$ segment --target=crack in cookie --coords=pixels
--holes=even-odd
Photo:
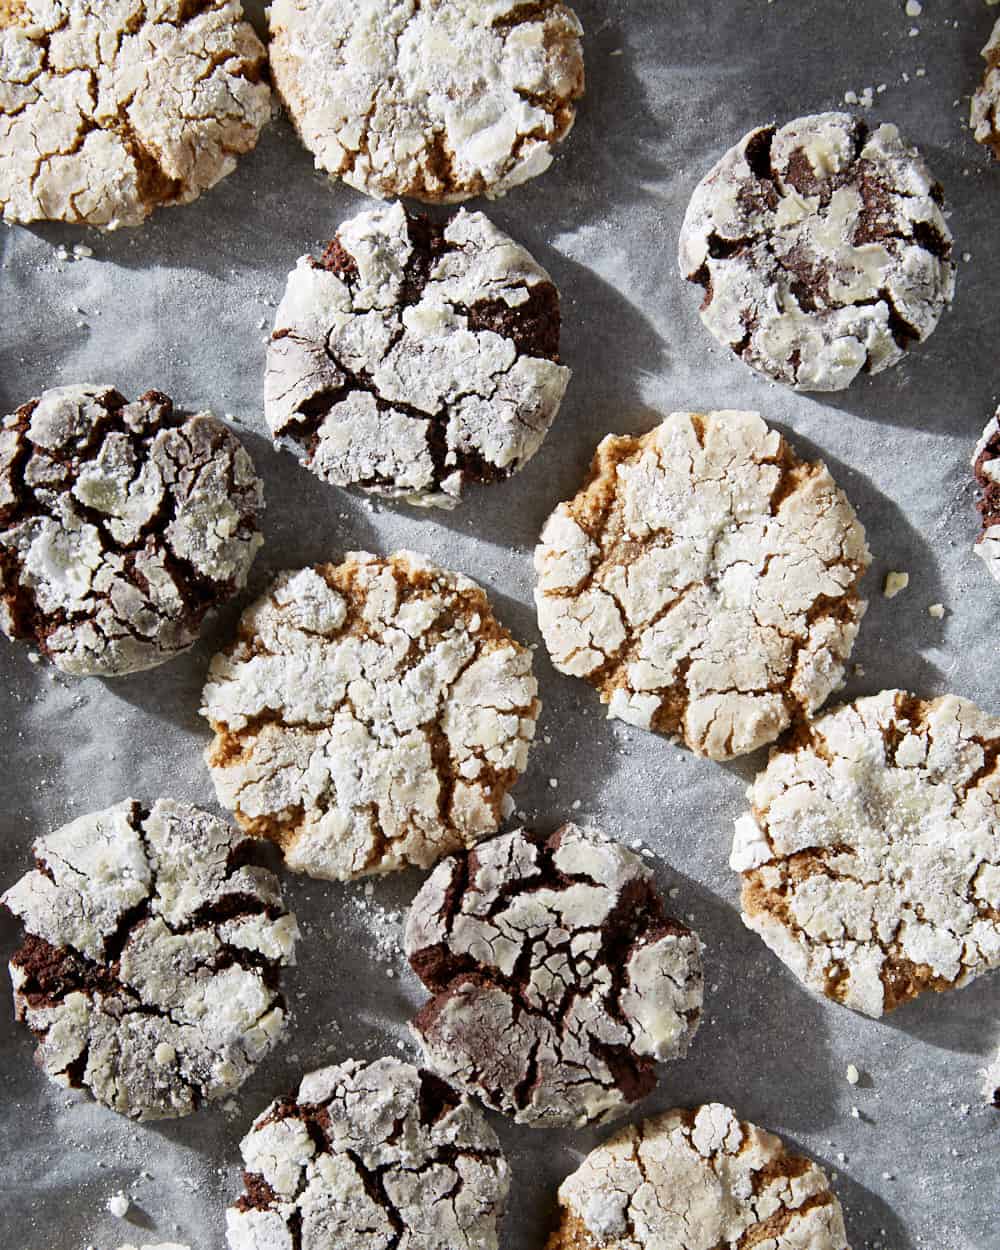
[[[988,65],[983,81],[972,97],[970,124],[977,141],[990,149],[1000,161],[1000,19],[995,25],[987,45],[983,48],[982,55]]]
[[[206,753],[219,799],[249,833],[276,841],[290,868],[328,879],[346,879],[415,865],[426,868],[440,857],[495,831],[507,809],[507,792],[524,770],[540,709],[530,653],[496,621],[484,592],[468,578],[439,568],[412,552],[385,557],[350,552],[341,566],[323,565],[281,575],[270,592],[244,612],[235,641],[212,660],[201,708],[217,736]]]
[[[695,752],[720,760],[751,752],[774,739],[794,721],[817,710],[840,681],[866,607],[856,588],[871,560],[862,525],[822,462],[804,463],[756,413],[720,412],[705,414],[675,413],[643,437],[607,436],[599,446],[584,487],[571,502],[560,504],[545,525],[534,557],[539,625],[555,668],[595,685],[612,716],[680,740]]]
[[[283,904],[279,883],[271,872],[247,862],[248,841],[224,822],[195,807],[159,799],[149,811],[129,799],[109,809],[82,817],[34,843],[37,868],[5,893],[1,902],[24,923],[27,938],[9,961],[17,1015],[38,1038],[37,1062],[60,1085],[83,1087],[110,1109],[140,1120],[182,1116],[237,1089],[278,1040],[287,1012],[278,984],[280,968],[293,963],[298,926]]]
[[[695,190],[680,233],[679,262],[683,277],[705,288],[701,318],[714,337],[757,371],[800,390],[831,391],[845,388],[862,372],[877,373],[899,362],[911,345],[929,337],[953,298],[955,278],[951,235],[943,211],[943,193],[918,152],[905,144],[895,126],[886,124],[871,132],[862,120],[831,112],[751,131],[717,163]]]
[[[639,858],[597,831],[567,824],[547,838],[522,830],[493,839],[439,864],[414,900],[406,927],[405,950],[415,972],[434,995],[411,1023],[431,1067],[446,1079],[521,1123],[536,1127],[581,1126],[618,1117],[656,1086],[655,1063],[684,1057],[700,1022],[703,988],[699,937],[666,915],[651,872]]]
[[[573,10],[555,0],[491,0],[471,6],[461,0],[372,0],[362,20],[349,0],[275,0],[270,9],[270,57],[274,81],[301,138],[320,169],[377,198],[405,196],[431,202],[457,202],[482,194],[495,197],[544,172],[553,161],[553,148],[567,136],[575,120],[575,102],[584,92],[582,28]]]
[[[775,752],[748,792],[752,809],[737,821],[731,863],[743,876],[743,919],[810,989],[876,1018],[929,990],[942,991],[962,986],[1000,964],[1000,722],[966,701],[949,695],[926,702],[899,691],[886,691],[829,712]]]
[[[352,1060],[305,1075],[296,1096],[271,1103],[242,1141],[245,1193],[226,1213],[229,1250],[317,1250],[321,1247],[349,1247],[353,1250],[388,1250],[405,1245],[408,1250],[495,1250],[510,1183],[509,1169],[497,1139],[481,1112],[435,1077],[391,1057],[365,1064]]]
[[[455,506],[466,482],[493,482],[512,475],[536,453],[556,416],[571,375],[559,362],[559,296],[544,268],[482,215],[461,210],[442,226],[395,206],[361,213],[344,223],[320,259],[304,256],[290,275],[269,345],[265,378],[265,416],[277,446],[287,449],[322,480],[421,505]]]

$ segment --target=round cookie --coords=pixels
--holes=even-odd
[[[695,752],[720,761],[744,754],[774,740],[792,721],[813,713],[839,684],[866,606],[856,587],[870,561],[862,525],[822,462],[806,463],[756,413],[718,412],[706,414],[674,413],[643,437],[607,436],[599,446],[584,487],[570,503],[561,503],[545,525],[535,555],[538,622],[555,668],[594,684],[613,716],[682,741]]]
[[[0,209],[6,222],[62,221],[110,229],[141,224],[157,206],[189,203],[236,168],[236,157],[251,150],[270,115],[270,90],[263,79],[267,55],[236,0],[214,0],[193,4],[188,0],[115,0],[5,0],[0,5]]]
[[[265,380],[265,415],[275,441],[324,481],[343,487],[352,485],[415,504],[455,506],[467,481],[490,482],[510,476],[536,453],[558,411],[571,374],[559,364],[559,295],[544,268],[482,215],[461,210],[442,226],[408,213],[399,203],[359,214],[343,224],[321,258],[302,257],[289,277],[268,350]]]
[[[288,867],[317,877],[342,880],[414,865],[426,868],[440,857],[494,832],[512,805],[506,793],[524,770],[540,709],[530,653],[495,620],[484,592],[470,579],[439,568],[415,553],[401,552],[386,558],[350,552],[344,562],[281,574],[269,592],[243,614],[235,641],[212,661],[201,707],[216,735],[206,754],[219,800],[249,833],[271,839],[281,847]]]
[[[28,640],[67,674],[114,676],[150,668],[193,646],[206,614],[241,589],[262,539],[258,526],[264,495],[248,454],[228,427],[208,413],[182,418],[165,395],[151,390],[132,404],[108,386],[68,386],[48,390],[7,417],[0,428],[0,627],[9,638]]]
[[[377,198],[408,196],[431,202],[458,202],[480,194],[496,197],[545,171],[553,161],[553,147],[569,133],[575,117],[574,101],[583,94],[584,78],[580,23],[570,7],[552,0],[527,5],[515,0],[368,0],[361,15],[352,0],[274,0],[270,9],[270,60],[274,83],[318,168]]]
[[[972,97],[970,125],[977,141],[990,148],[995,156],[1000,160],[1000,20],[997,20],[990,38],[982,53],[987,63],[987,69],[982,83]]]
[[[497,1138],[480,1111],[433,1076],[388,1056],[366,1064],[351,1060],[306,1074],[295,1097],[275,1101],[256,1121],[242,1142],[245,1194],[226,1212],[229,1250],[382,1250],[401,1245],[410,1250],[495,1250],[511,1177]]]
[[[719,1104],[706,1104],[690,1110],[673,1110],[623,1128],[591,1152],[559,1188],[559,1224],[547,1242],[546,1250],[741,1250],[848,1250],[841,1206],[822,1170],[810,1159],[789,1153],[779,1138],[737,1118],[732,1110]]]
[[[525,829],[496,837],[439,864],[416,896],[406,926],[405,949],[412,967],[433,995],[411,1024],[431,1069],[519,1124],[545,1128],[583,1125],[615,1119],[656,1086],[655,1062],[683,1057],[699,1025],[704,987],[698,935],[666,915],[650,869],[636,856],[598,831],[567,824],[546,839]]]
[[[715,165],[694,192],[680,233],[679,260],[682,276],[706,289],[700,317],[717,340],[765,376],[805,391],[835,391],[846,387],[862,372],[877,373],[899,362],[911,346],[928,338],[953,298],[955,277],[951,234],[943,214],[943,193],[918,152],[904,142],[895,126],[884,124],[872,132],[861,119],[829,112],[751,131]]]
[[[277,986],[281,967],[293,963],[298,925],[283,903],[279,884],[273,873],[247,863],[248,841],[224,821],[189,805],[161,799],[148,810],[131,800],[80,818],[33,844],[37,867],[6,892],[1,902],[23,922],[27,937],[9,961],[17,1015],[37,1036],[37,1064],[59,1085],[87,1088],[99,1102],[119,1113],[143,1120],[187,1115],[206,1102],[225,1098],[243,1083],[281,1035],[287,1010]]]
[[[982,491],[982,497],[976,504],[982,516],[982,531],[973,549],[983,561],[994,579],[1000,581],[1000,408],[997,413],[987,424],[973,454],[972,465],[975,478]]]
[[[982,1091],[984,1100],[988,1105],[1000,1110],[1000,1048],[997,1053],[983,1073]]]
[[[792,745],[777,751],[747,793],[752,809],[737,820],[731,863],[743,876],[743,921],[813,990],[874,1018],[925,992],[963,986],[1000,963],[1000,721],[954,695],[925,701],[892,689],[836,709],[800,730]]]

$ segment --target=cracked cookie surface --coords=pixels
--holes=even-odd
[[[570,503],[561,503],[546,523],[535,556],[538,624],[555,667],[596,686],[611,715],[680,740],[698,754],[723,761],[773,741],[792,721],[815,712],[841,680],[866,606],[856,587],[870,561],[862,525],[822,462],[801,462],[784,440],[755,413],[719,412],[706,414],[675,413],[643,437],[607,436],[599,446],[584,487]]]
[[[262,539],[258,526],[264,495],[249,455],[228,427],[209,413],[186,417],[174,412],[170,398],[153,390],[131,403],[108,386],[69,386],[48,390],[5,419],[0,427],[0,627],[9,638],[32,641],[59,668],[71,674],[114,676],[151,668],[194,645],[206,614],[241,590]]]
[[[737,820],[731,863],[743,875],[743,920],[812,990],[876,1018],[928,990],[941,991],[966,984],[1000,964],[1000,722],[969,702],[950,695],[926,702],[900,691],[886,691],[834,710],[800,731],[795,743],[775,752],[748,792],[752,809]]]
[[[551,0],[368,0],[361,13],[350,0],[273,0],[270,11],[270,56],[274,83],[318,168],[377,198],[407,196],[430,202],[457,202],[481,194],[495,197],[544,172],[553,161],[553,148],[570,132],[584,84],[580,21],[569,7]]]
[[[297,922],[284,906],[279,883],[273,873],[247,862],[248,839],[220,819],[186,804],[160,799],[148,811],[130,799],[103,811],[85,815],[33,844],[37,867],[6,892],[1,902],[24,923],[26,939],[9,962],[17,1015],[38,1038],[37,1061],[48,1076],[61,1085],[87,1088],[96,1100],[117,1112],[141,1120],[183,1116],[238,1089],[281,1035],[287,1010],[277,984],[281,967],[294,962]]]
[[[973,454],[972,465],[974,475],[983,495],[976,505],[982,517],[982,532],[972,550],[983,560],[993,579],[1000,581],[1000,408],[997,413],[987,424]]]
[[[689,1110],[673,1110],[622,1129],[588,1155],[581,1166],[559,1188],[559,1223],[545,1250],[749,1250],[849,1250],[841,1207],[822,1170],[810,1159],[789,1153],[779,1138],[737,1118],[732,1110],[719,1104],[708,1104]]]
[[[649,868],[636,856],[598,831],[567,824],[547,838],[522,830],[497,837],[439,864],[413,901],[404,942],[411,965],[434,996],[419,1012],[412,1024],[430,1066],[444,1078],[522,1124],[538,1127],[581,1126],[618,1117],[656,1085],[655,1062],[683,1057],[699,1025],[704,985],[698,936],[666,913]]]
[[[571,374],[559,363],[560,298],[548,275],[526,251],[494,227],[484,215],[461,210],[442,226],[412,215],[398,204],[359,214],[343,224],[321,258],[302,257],[289,278],[268,349],[265,383],[265,415],[274,439],[323,480],[339,487],[352,486],[412,503],[453,507],[467,481],[489,482],[509,477],[536,453],[557,413]]]
[[[977,141],[990,148],[995,156],[1000,160],[1000,19],[995,24],[990,38],[982,53],[988,66],[982,83],[972,97],[970,125]]]
[[[270,112],[270,90],[262,79],[267,54],[234,0],[17,0],[0,5],[0,211],[7,222],[54,220],[110,228],[140,225],[157,206],[189,203],[235,168],[237,157],[253,148]]]
[[[234,644],[212,660],[201,709],[217,735],[206,754],[219,799],[248,832],[277,842],[289,867],[321,878],[344,879],[416,865],[421,867],[496,830],[508,805],[507,792],[524,770],[540,709],[530,653],[495,620],[484,592],[468,578],[437,567],[414,552],[400,552],[386,558],[350,552],[342,565],[322,565],[280,575],[270,592],[244,612]]]
[[[226,1212],[229,1250],[384,1250],[401,1245],[410,1250],[495,1250],[509,1186],[509,1169],[494,1133],[479,1110],[432,1075],[388,1056],[366,1064],[352,1060],[305,1075],[296,1097],[275,1101],[256,1121],[240,1146],[245,1164],[245,1194]]]
[[[955,280],[951,234],[943,214],[943,194],[919,153],[904,142],[895,126],[886,123],[871,131],[860,119],[829,112],[751,131],[717,163],[695,190],[681,230],[679,260],[682,276],[706,289],[700,317],[716,339],[756,370],[800,390],[831,391],[846,388],[861,372],[876,373],[898,363],[911,346],[928,338],[952,300]]]

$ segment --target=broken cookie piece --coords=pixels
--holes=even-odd
[[[1000,160],[1000,19],[993,28],[992,35],[981,53],[987,64],[984,80],[972,97],[970,125],[977,141],[991,149],[995,156]]]
[[[918,152],[906,144],[893,124],[870,130],[863,120],[841,113],[825,113],[751,131],[717,163],[695,190],[681,230],[679,260],[682,276],[705,289],[700,317],[716,339],[758,372],[803,391],[835,391],[849,386],[860,373],[877,373],[899,362],[910,348],[930,336],[953,297],[955,280],[951,234],[943,212],[943,193]]]
[[[560,504],[545,525],[534,557],[539,625],[555,668],[595,685],[612,716],[679,740],[695,752],[720,761],[747,753],[773,740],[793,722],[814,713],[841,681],[865,608],[857,586],[871,560],[861,523],[822,462],[802,462],[780,435],[754,413],[726,411],[705,414],[675,413],[643,437],[607,436],[599,446],[585,485],[572,501]]]
[[[9,638],[27,640],[67,674],[113,676],[140,671],[163,663],[195,644],[206,615],[244,587],[252,561],[263,540],[258,528],[264,494],[247,451],[227,426],[208,413],[187,417],[175,412],[170,398],[153,390],[131,403],[109,386],[68,386],[48,390],[3,420],[0,430],[0,627]]]
[[[76,820],[33,845],[37,866],[2,896],[2,903],[23,922],[27,937],[9,961],[17,1015],[38,1038],[37,1063],[59,1085],[88,1088],[95,1099],[116,1112],[141,1120],[183,1116],[236,1090],[275,1044],[283,1029],[287,1009],[278,987],[280,968],[294,962],[297,922],[283,904],[279,883],[271,872],[248,862],[249,842],[228,824],[194,806],[160,799],[149,810],[130,800]]]
[[[7,222],[62,221],[110,229],[141,224],[157,206],[189,203],[235,169],[237,157],[251,150],[270,115],[270,92],[264,77],[267,53],[235,0],[216,0],[193,4],[185,0],[159,0],[154,4],[92,0],[8,0],[0,5],[0,211]]]
[[[379,199],[403,196],[434,202],[458,202],[480,194],[496,197],[543,172],[552,164],[554,147],[568,135],[575,119],[575,102],[584,92],[582,29],[574,10],[556,0],[526,4],[521,0],[491,0],[484,5],[455,0],[400,4],[393,0],[368,0],[361,22],[353,0],[273,0],[269,12],[271,66],[275,85],[318,168]]]
[[[560,314],[558,293],[545,269],[480,213],[459,212],[442,226],[410,214],[398,204],[360,214],[344,223],[320,259],[304,256],[290,275],[268,347],[264,413],[275,441],[324,481],[420,505],[455,506],[467,482],[491,482],[507,478],[524,465],[540,447],[558,411],[571,374],[559,361]]]
[[[928,701],[892,689],[838,708],[799,730],[793,742],[775,752],[748,792],[751,810],[737,820],[731,863],[743,876],[743,920],[812,990],[875,1018],[926,992],[962,987],[1000,964],[1000,721],[966,701],[950,695]]]
[[[994,579],[1000,582],[1000,408],[997,413],[987,424],[973,454],[972,461],[973,474],[983,494],[976,505],[982,517],[982,531],[973,549],[984,563]]]
[[[546,839],[525,829],[497,837],[440,863],[416,896],[406,925],[405,946],[411,965],[433,995],[411,1024],[432,1069],[488,1106],[532,1127],[577,1127],[618,1117],[656,1086],[655,1063],[683,1057],[699,1025],[704,987],[698,935],[666,915],[650,869],[636,856],[597,830],[567,824]]]
[[[739,1119],[732,1110],[719,1104],[707,1104],[688,1110],[672,1110],[622,1129],[593,1151],[559,1188],[559,1225],[547,1242],[546,1250],[749,1250],[849,1250],[840,1204],[823,1172],[811,1159],[791,1154],[779,1138]]]
[[[506,813],[507,793],[525,769],[540,707],[530,653],[496,621],[484,592],[470,579],[440,568],[412,552],[385,557],[350,552],[341,565],[321,565],[280,575],[270,591],[243,614],[235,641],[212,660],[201,708],[216,734],[206,756],[220,801],[249,833],[277,842],[290,869],[338,881],[415,865],[426,869],[440,857],[495,831]]]
[[[481,1112],[437,1078],[388,1056],[366,1064],[352,1060],[305,1075],[296,1096],[275,1101],[256,1121],[242,1143],[245,1192],[226,1213],[229,1250],[381,1250],[403,1245],[409,1250],[495,1250],[510,1183],[509,1169],[498,1141]]]

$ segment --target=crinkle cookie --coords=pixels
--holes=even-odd
[[[993,28],[991,37],[982,54],[988,65],[983,82],[972,98],[970,125],[977,141],[990,148],[996,157],[1000,160],[1000,19]]]
[[[9,638],[28,640],[67,674],[114,676],[151,668],[194,645],[206,614],[241,589],[262,539],[258,526],[264,495],[249,455],[228,427],[208,413],[187,417],[175,413],[169,397],[151,390],[131,404],[108,386],[68,386],[48,390],[3,420],[0,430],[0,627]]]
[[[961,987],[1000,964],[1000,721],[951,694],[928,702],[892,689],[839,708],[802,728],[792,745],[775,752],[748,792],[752,810],[737,820],[731,865],[743,875],[743,920],[813,990],[874,1018],[925,992]]]
[[[283,903],[279,882],[270,871],[247,863],[248,840],[222,820],[187,804],[159,799],[150,810],[131,800],[82,817],[34,843],[37,867],[6,892],[1,902],[23,922],[27,936],[10,961],[17,1019],[25,1021],[38,1040],[37,1063],[59,1085],[88,1088],[95,1099],[116,1112],[142,1120],[188,1115],[204,1103],[228,1096],[244,1082],[282,1033],[287,1009],[278,987],[280,968],[293,962],[298,925]]]
[[[432,202],[458,202],[480,194],[496,197],[545,171],[553,161],[553,147],[570,132],[584,84],[580,23],[570,7],[552,0],[367,0],[360,10],[354,0],[273,0],[270,11],[270,58],[274,82],[306,147],[315,157],[316,167],[380,199],[405,195]]]
[[[559,364],[560,298],[548,275],[526,251],[494,227],[484,215],[461,210],[442,226],[410,214],[399,203],[358,215],[345,223],[320,259],[304,256],[290,276],[268,349],[264,413],[275,440],[323,480],[418,504],[455,505],[466,481],[490,482],[510,476],[536,453],[556,416],[571,374]]]
[[[995,1108],[1000,1109],[1000,1048],[992,1062],[984,1071],[982,1089],[984,1100]]]
[[[828,113],[751,131],[723,157],[696,188],[682,226],[679,254],[682,275],[706,289],[700,316],[715,338],[757,371],[800,390],[833,391],[847,387],[861,372],[877,373],[899,362],[908,349],[929,336],[953,298],[955,277],[951,234],[943,214],[943,193],[918,152],[904,142],[895,126],[886,123],[871,132],[864,122],[845,114]]]
[[[350,552],[339,566],[326,564],[280,575],[270,592],[244,612],[235,641],[212,661],[201,707],[216,735],[206,754],[219,799],[249,833],[276,841],[289,867],[320,878],[345,879],[417,865],[426,868],[438,858],[494,832],[511,804],[506,792],[524,771],[540,708],[530,653],[495,620],[484,592],[468,578],[439,568],[412,552],[386,557]]]
[[[982,517],[983,530],[973,549],[986,565],[992,577],[1000,582],[1000,408],[997,413],[987,424],[973,454],[972,465],[975,478],[982,491],[982,496],[977,505]]]
[[[480,1111],[437,1078],[388,1056],[366,1064],[352,1060],[305,1075],[296,1097],[276,1100],[256,1121],[240,1146],[245,1164],[245,1194],[226,1212],[229,1250],[448,1250],[495,1250],[509,1186],[509,1169],[496,1137]]]
[[[559,1223],[545,1250],[761,1250],[848,1250],[841,1207],[823,1171],[812,1160],[789,1153],[779,1138],[739,1119],[732,1110],[719,1104],[708,1104],[689,1110],[673,1110],[622,1129],[591,1152],[559,1188]]]
[[[649,868],[636,856],[598,831],[567,824],[546,839],[525,829],[500,836],[440,863],[416,896],[407,923],[405,946],[411,965],[433,995],[412,1022],[430,1068],[489,1106],[533,1127],[581,1126],[616,1118],[656,1086],[655,1062],[684,1057],[700,1022],[703,982],[699,937],[666,914]]]
[[[680,740],[696,753],[720,760],[744,754],[774,740],[792,721],[813,713],[841,681],[866,604],[859,598],[857,584],[870,562],[863,526],[822,462],[806,463],[755,413],[675,413],[643,437],[607,436],[599,446],[585,485],[572,501],[560,504],[545,525],[535,555],[538,621],[555,668],[595,685],[612,716]]]
[[[270,90],[262,79],[267,55],[236,0],[3,0],[0,4],[0,208],[7,222],[54,220],[111,228],[140,225],[157,206],[190,203],[234,169],[238,156],[251,150],[270,115]]]

